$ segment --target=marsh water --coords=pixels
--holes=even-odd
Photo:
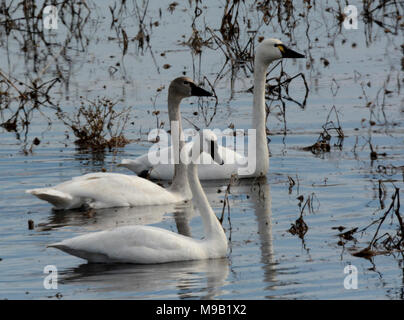
[[[369,2],[352,1],[358,11],[358,29],[347,29],[338,18],[345,5],[344,1],[293,1],[292,6],[275,2],[190,1],[177,3],[170,1],[61,1],[57,29],[43,31],[42,20],[34,18],[45,2],[24,1],[24,6],[5,0],[0,16],[1,121],[0,140],[0,299],[404,299],[404,270],[402,250],[387,250],[384,239],[401,237],[395,216],[389,214],[378,230],[377,254],[366,258],[352,255],[370,245],[381,218],[390,207],[395,190],[403,197],[404,166],[403,29],[403,4],[397,1]],[[249,62],[235,47],[253,49],[248,43],[258,44],[259,37],[277,37],[295,50],[306,55],[305,59],[285,60],[270,72],[268,78],[279,76],[282,69],[290,78],[301,72],[305,77],[296,77],[280,95],[268,95],[268,136],[270,152],[270,170],[265,179],[234,181],[226,200],[227,181],[202,182],[216,216],[223,216],[223,226],[230,243],[226,259],[153,265],[95,265],[45,246],[77,235],[122,225],[147,224],[201,238],[203,231],[200,216],[188,206],[172,206],[94,210],[53,211],[49,204],[25,193],[26,189],[54,185],[79,175],[102,170],[132,174],[129,170],[116,166],[121,160],[145,154],[153,143],[147,141],[147,133],[158,126],[168,130],[166,99],[168,83],[175,77],[184,74],[214,91],[219,100],[188,98],[181,106],[185,127],[247,129],[251,127],[252,105],[252,75]],[[123,134],[131,143],[99,153],[87,148],[78,148],[73,130],[62,121],[60,111],[73,115],[82,104],[86,105],[99,98],[111,99],[117,109],[130,107],[130,119],[124,126]],[[44,289],[46,265],[56,266],[58,274],[58,289]],[[346,288],[344,269],[351,264],[357,271],[357,288]],[[330,137],[328,149],[308,148],[317,142],[325,127]],[[308,231],[300,236],[288,231],[301,215]],[[358,227],[351,237],[338,235]],[[34,228],[28,228],[28,220],[33,220]]]

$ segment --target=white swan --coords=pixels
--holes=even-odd
[[[82,235],[47,246],[59,249],[70,254],[84,259],[91,263],[126,263],[147,264],[164,263],[169,262],[221,258],[226,256],[228,247],[227,239],[222,227],[210,206],[199,180],[197,170],[197,165],[192,162],[188,166],[188,174],[190,187],[193,195],[193,204],[200,213],[202,219],[205,235],[203,240],[190,238],[165,229],[151,226],[141,226],[137,225],[120,227],[113,229]],[[220,156],[214,160],[220,162]]]
[[[302,58],[305,56],[287,48],[279,39],[265,39],[259,45],[256,51],[254,62],[254,86],[253,105],[252,128],[256,130],[256,151],[255,164],[255,170],[250,174],[239,175],[239,178],[248,178],[266,175],[269,169],[269,155],[266,134],[265,94],[266,74],[269,64],[275,60],[285,58]],[[219,153],[225,162],[225,166],[219,166],[215,164],[202,165],[198,166],[199,178],[203,180],[229,179],[233,173],[239,174],[239,169],[244,167],[249,159],[243,155],[237,153],[233,150],[219,145]],[[145,154],[133,160],[129,159],[123,159],[120,165],[126,167],[131,170],[140,175],[147,172],[152,179],[170,180],[174,172],[172,164],[164,164],[152,165],[148,158],[149,154]],[[161,150],[161,154],[168,154],[171,158],[171,147]],[[208,155],[204,154],[204,159]]]
[[[174,169],[175,171],[171,187],[166,189],[150,181],[140,177],[127,175],[116,173],[90,173],[52,187],[27,190],[26,192],[51,203],[57,209],[69,209],[78,208],[86,205],[94,209],[104,208],[170,204],[190,200],[192,195],[188,182],[186,165],[178,160]],[[170,122],[178,125],[174,128],[180,137],[182,131],[179,105],[182,99],[191,96],[210,96],[212,94],[195,85],[191,79],[185,77],[181,77],[172,81],[168,90],[168,106]],[[179,154],[179,150],[183,150],[184,142],[180,138],[179,142],[174,144],[175,151]]]

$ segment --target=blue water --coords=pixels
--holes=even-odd
[[[166,91],[169,81],[184,72],[197,80],[206,76],[212,83],[226,59],[220,50],[203,48],[200,70],[198,57],[192,56],[190,48],[180,44],[190,38],[194,8],[187,3],[179,4],[171,14],[167,9],[170,2],[149,3],[145,24],[159,20],[160,25],[150,29],[150,44],[156,64],[146,46],[143,52],[137,48],[135,41],[130,41],[126,55],[122,58],[122,43],[117,40],[108,7],[114,1],[89,2],[89,21],[82,31],[88,42],[83,50],[74,51],[75,42],[70,43],[68,53],[71,64],[59,57],[58,62],[69,82],[53,89],[51,94],[65,112],[73,112],[84,98],[91,100],[101,95],[119,101],[117,107],[130,106],[132,117],[123,134],[134,142],[100,157],[76,149],[72,132],[58,120],[52,108],[44,108],[32,114],[26,142],[29,147],[36,136],[41,142],[32,152],[24,153],[24,135],[18,140],[13,132],[0,128],[0,298],[5,299],[404,299],[403,257],[400,253],[376,255],[370,261],[350,254],[366,247],[376,228],[355,235],[356,241],[348,241],[342,246],[335,227],[363,228],[382,215],[378,192],[378,181],[382,179],[386,187],[386,208],[390,205],[395,184],[403,195],[404,117],[402,87],[402,30],[395,36],[374,25],[371,44],[366,45],[365,25],[361,19],[357,30],[338,30],[333,15],[324,9],[335,4],[323,2],[312,9],[308,40],[305,34],[307,24],[303,18],[298,20],[292,47],[314,58],[311,68],[306,67],[307,60],[285,61],[283,68],[290,76],[301,71],[305,76],[310,89],[306,107],[302,109],[291,101],[286,102],[287,135],[276,102],[271,105],[267,126],[270,130],[270,172],[265,179],[258,181],[239,181],[231,187],[229,216],[226,207],[223,224],[230,245],[227,258],[218,260],[141,266],[125,265],[92,265],[54,249],[47,249],[45,245],[81,234],[127,224],[149,224],[201,238],[203,234],[200,216],[185,207],[142,208],[99,210],[91,214],[82,211],[52,212],[50,205],[23,192],[27,189],[57,184],[79,175],[103,170],[132,174],[125,169],[116,167],[122,158],[141,156],[152,145],[145,140],[149,130],[157,127],[153,110],[160,110],[159,120],[164,122],[167,130]],[[234,83],[234,94],[231,100],[229,72],[215,87],[219,102],[210,128],[226,129],[232,122],[236,128],[250,128],[252,95],[245,91],[252,86],[251,74],[239,72]],[[316,142],[332,106],[336,107],[345,138],[341,149],[332,145],[338,141],[332,131],[331,151],[316,155],[302,149]],[[5,73],[28,82],[28,74],[33,75],[32,60],[25,61],[17,41],[9,37],[9,49],[1,48],[0,68]],[[240,13],[251,19],[252,29],[259,27],[259,35],[279,38],[289,43],[276,21],[262,26],[254,5],[248,2],[240,7]],[[309,229],[302,240],[287,231],[300,215],[299,195],[313,198],[313,211],[305,209],[303,217]],[[224,194],[228,181],[202,183],[217,216],[222,214]],[[212,28],[219,28],[224,4],[215,3],[203,8],[203,15],[196,20],[196,26],[202,28],[204,21]],[[182,106],[182,114],[200,127],[206,126],[196,99],[188,99]],[[121,20],[130,40],[138,34],[136,11],[131,2]],[[45,289],[43,283],[46,276],[43,271],[46,265],[55,265],[58,271],[58,289]],[[358,289],[344,289],[345,268],[349,263],[358,269]],[[294,98],[301,99],[305,93],[303,82],[297,80],[290,88]],[[62,26],[48,35],[60,42],[70,33]],[[388,217],[379,234],[394,230],[396,222]],[[49,80],[58,72],[52,62],[43,75]],[[380,155],[375,161],[370,160],[369,140]],[[2,122],[11,113],[2,103]],[[28,220],[33,220],[36,228],[28,230]],[[289,176],[297,183],[290,189]],[[384,173],[379,166],[394,168]],[[322,56],[331,63],[327,66],[322,63]],[[336,122],[336,115],[331,113],[330,120]],[[45,67],[52,57],[38,66]],[[165,89],[159,93],[155,90],[164,85]],[[163,64],[171,64],[170,69],[164,69]],[[383,86],[392,92],[385,95]],[[159,7],[163,16],[159,19]],[[112,74],[111,67],[118,70]]]

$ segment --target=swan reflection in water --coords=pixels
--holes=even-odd
[[[274,259],[272,224],[272,200],[270,191],[270,187],[265,176],[262,178],[257,180],[252,184],[250,198],[254,208],[258,229],[260,244],[262,269],[264,273],[264,280],[266,284],[266,291],[274,290],[277,283],[276,276],[276,265]],[[270,296],[266,297],[270,299]]]
[[[65,270],[59,273],[59,283],[68,285],[77,283],[81,286],[88,286],[83,295],[87,298],[89,294],[105,293],[106,292],[111,293],[116,292],[120,299],[163,299],[172,298],[187,299],[191,298],[210,299],[214,299],[226,294],[225,289],[229,272],[229,261],[224,258],[219,259],[176,262],[149,265],[109,264],[83,264],[75,268]],[[80,292],[76,292],[75,297],[79,296]]]
[[[263,274],[263,279],[266,284],[266,290],[270,291],[275,289],[278,282],[276,278],[276,265],[274,257],[272,226],[272,201],[269,182],[266,177],[258,177],[260,178],[243,179],[237,180],[230,188],[231,195],[230,208],[231,220],[236,219],[234,212],[235,208],[241,211],[241,207],[249,217],[241,217],[242,222],[249,220],[248,224],[251,228],[239,225],[232,221],[233,234],[232,239],[240,239],[241,245],[244,245],[245,241],[251,238],[251,232],[258,235],[258,240],[260,251],[260,261]],[[223,197],[228,182],[208,181],[203,181],[203,186],[209,200],[216,213],[221,212],[217,208],[223,208],[223,203],[219,202]],[[244,250],[240,255],[240,260],[251,259],[256,260],[256,252]],[[238,259],[236,251],[240,250],[235,245],[230,243],[233,253],[232,260]],[[257,224],[255,232],[253,223]],[[245,257],[245,252],[247,252],[248,257]],[[217,192],[220,188],[220,193]]]
[[[124,207],[116,208],[95,209],[77,210],[79,209],[61,211],[57,210],[52,210],[47,222],[38,224],[37,231],[48,231],[54,229],[71,226],[75,226],[80,227],[79,232],[98,231],[128,225],[146,225],[159,223],[165,219],[165,217],[172,213],[180,234],[190,236],[189,220],[195,215],[195,213],[190,203],[184,204],[173,204],[157,206]]]

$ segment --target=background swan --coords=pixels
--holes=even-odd
[[[26,192],[36,196],[40,199],[50,202],[57,209],[70,209],[77,208],[87,205],[92,208],[128,207],[135,206],[158,205],[182,202],[191,199],[192,195],[188,182],[186,165],[180,161],[174,165],[174,175],[171,187],[166,189],[150,181],[140,177],[127,175],[116,173],[90,173],[52,187],[27,190]],[[192,96],[210,96],[212,94],[195,85],[191,79],[185,77],[181,77],[171,81],[168,91],[168,107],[170,122],[174,121],[177,125],[176,132],[180,137],[182,132],[179,104],[180,106],[181,99]],[[184,143],[180,138],[179,143],[174,145],[174,149],[179,155],[179,150],[182,150]]]
[[[149,226],[127,226],[83,235],[47,246],[56,248],[73,255],[94,263],[126,263],[147,264],[164,263],[169,262],[221,258],[226,256],[228,247],[227,239],[222,227],[212,209],[199,181],[196,164],[192,162],[188,166],[189,183],[193,196],[193,204],[200,213],[202,219],[205,235],[203,240],[195,239],[160,228]],[[219,156],[214,161],[222,162]]]
[[[254,63],[254,90],[253,105],[252,128],[256,130],[256,167],[252,174],[239,175],[239,178],[247,178],[265,175],[269,169],[269,155],[266,134],[265,94],[266,72],[270,63],[278,59],[287,58],[303,58],[303,55],[288,48],[278,39],[265,39],[258,46],[255,54]],[[219,145],[219,153],[225,162],[225,165],[220,167],[216,164],[207,164],[198,166],[199,178],[203,180],[229,179],[233,173],[239,174],[238,169],[245,167],[243,164],[248,163],[248,159],[243,155],[237,153],[233,150]],[[145,154],[135,159],[123,159],[120,165],[126,167],[138,174],[149,172],[150,177],[154,179],[170,180],[174,172],[174,168],[172,164],[164,164],[152,165],[149,159],[149,154]],[[161,152],[171,156],[171,147],[161,150]],[[209,155],[203,154],[204,159]]]

